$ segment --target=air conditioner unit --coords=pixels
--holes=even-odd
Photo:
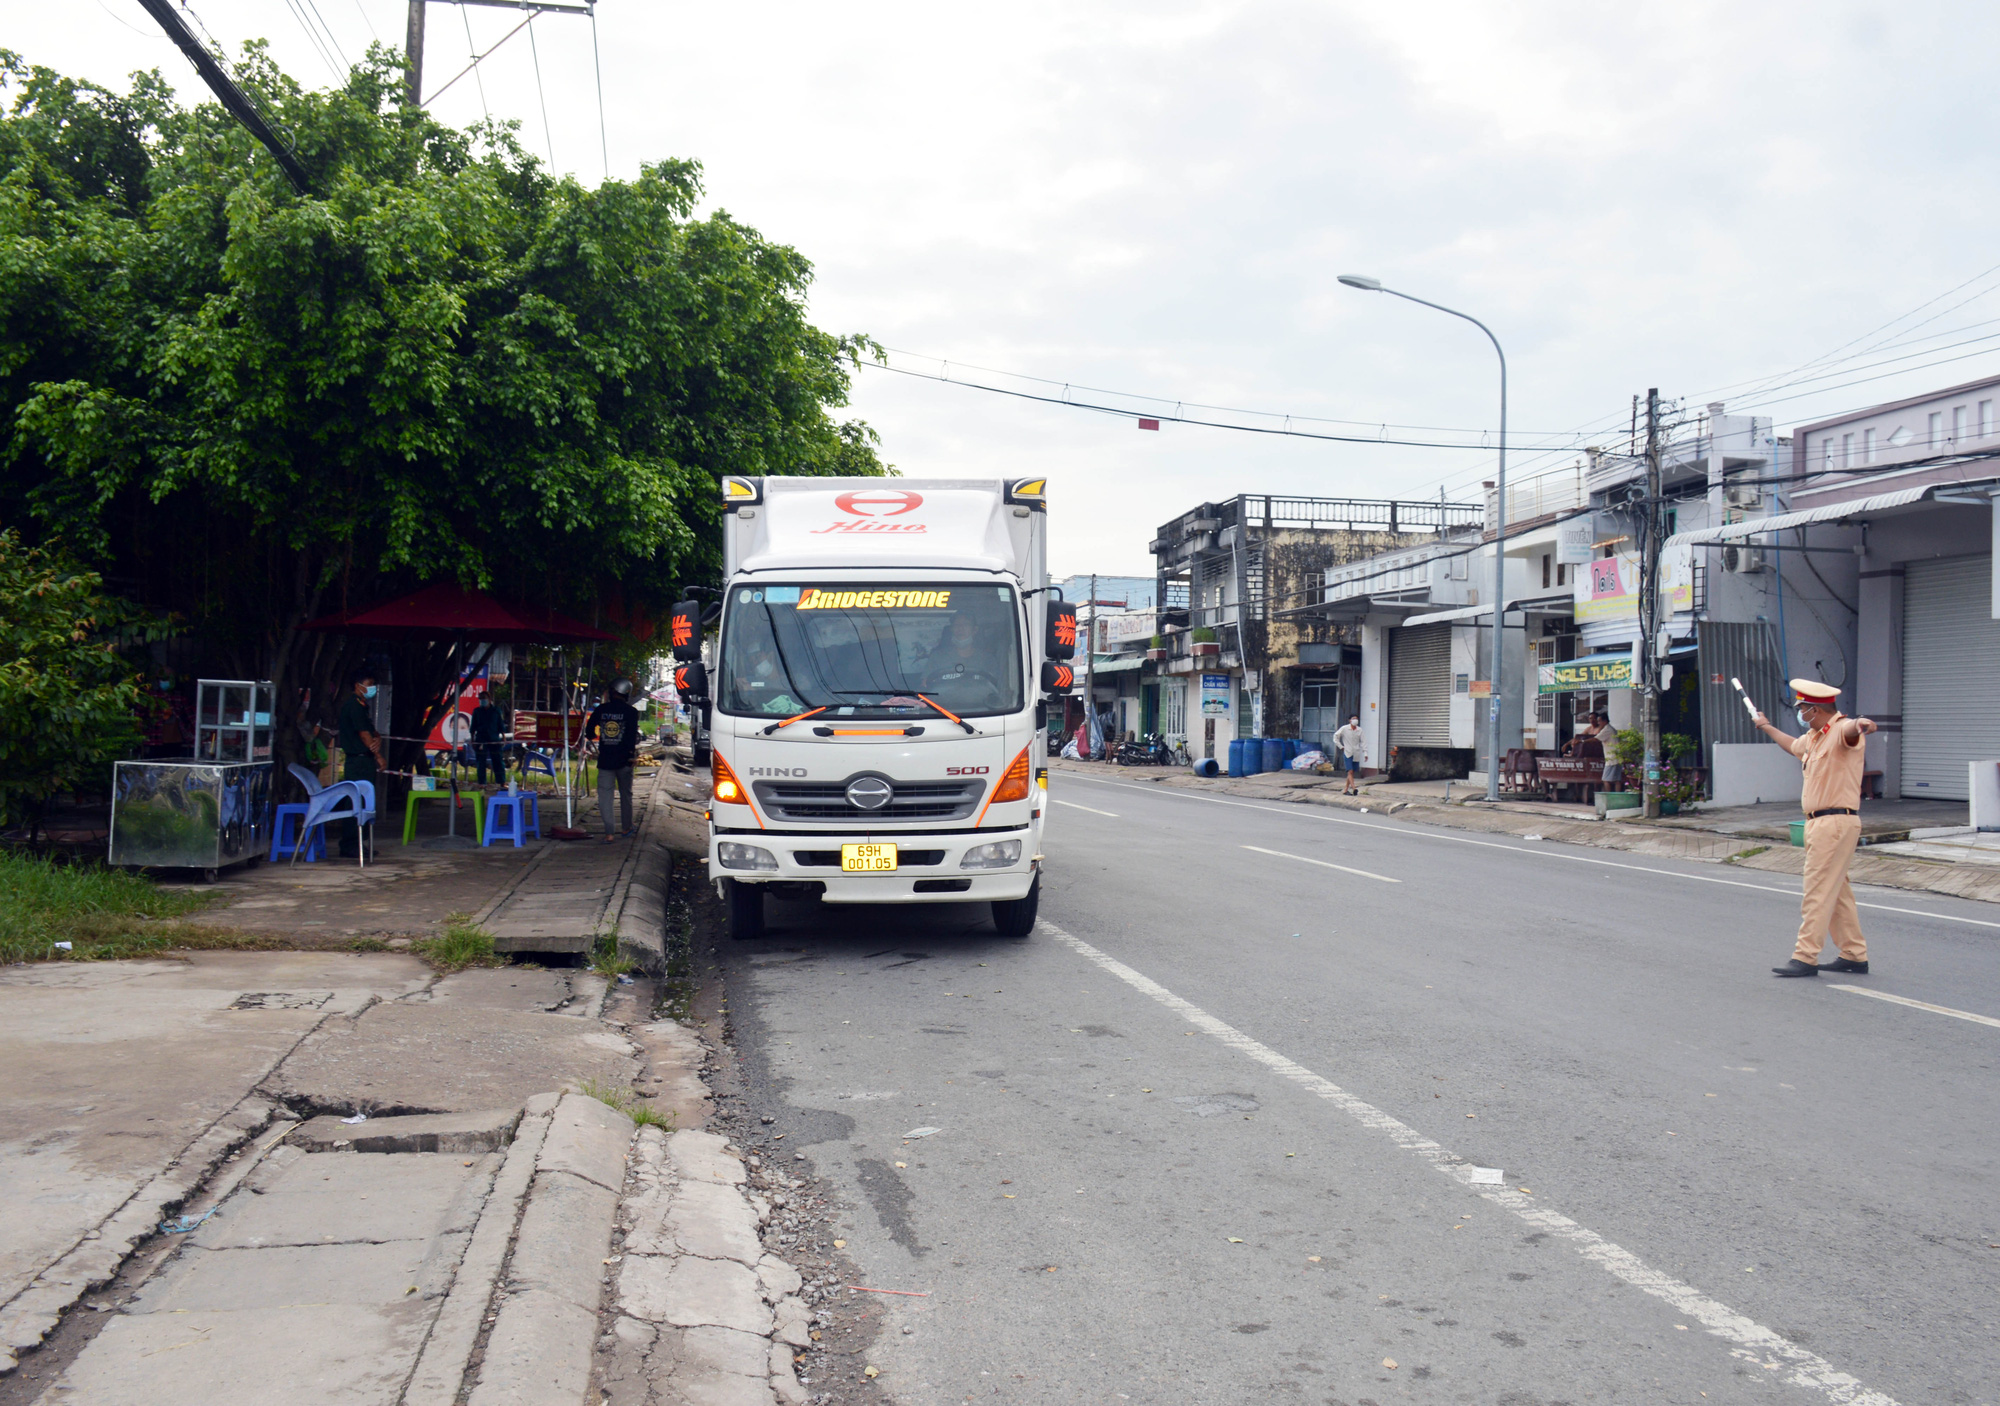
[[[1726,489],[1726,501],[1730,506],[1746,508],[1755,507],[1761,503],[1761,489],[1756,486],[1746,485],[1742,486],[1731,486]]]
[[[1760,573],[1766,570],[1765,554],[1761,549],[1739,544],[1728,544],[1721,549],[1722,567],[1726,572],[1742,574]]]

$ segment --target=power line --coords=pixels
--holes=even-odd
[[[316,0],[303,0],[324,33],[328,43],[340,58],[343,69],[351,69],[351,64],[337,38],[319,10]]]
[[[468,44],[469,69],[473,72],[477,89],[479,93],[483,116],[490,122],[491,116],[483,86],[483,78],[477,71],[481,56],[477,53],[470,27],[469,14],[466,7],[459,6]]]
[[[337,81],[340,75],[339,67],[318,33],[307,19],[297,0],[285,0],[286,6],[307,34],[309,41]]]
[[[596,90],[600,121],[600,131],[604,178],[609,181],[608,148],[608,130],[605,117],[600,51],[594,3],[590,11],[590,17]]]
[[[538,47],[532,26],[535,16],[531,16],[528,22],[528,32],[533,56],[538,93],[545,130],[545,139],[548,148],[551,174],[555,174],[556,164],[553,152],[552,129],[549,123],[539,61]]]

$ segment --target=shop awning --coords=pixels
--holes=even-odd
[[[1570,614],[1573,609],[1573,596],[1566,592],[1560,595],[1519,599],[1508,602],[1506,609],[1509,614],[1525,613],[1544,614]],[[1492,615],[1491,608],[1483,605],[1474,605],[1408,617],[1402,622],[1406,626],[1412,626],[1463,621]]]
[[[1090,665],[1091,672],[1096,676],[1139,670],[1146,661],[1142,654],[1129,656],[1095,656]],[[1079,675],[1085,671],[1081,668],[1077,668]]]
[[[1979,485],[1966,484],[1924,485],[1803,511],[1779,514],[1723,526],[1678,533],[1667,539],[1667,546],[1712,544],[1744,541],[1753,537],[1809,525],[1842,522],[1918,502],[1938,494],[1962,493],[1975,487],[1991,487],[1989,482]]]

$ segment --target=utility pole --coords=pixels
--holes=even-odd
[[[194,36],[166,0],[139,0],[142,5],[183,53],[228,112],[268,150],[299,194],[310,194],[306,174],[296,157],[272,129],[250,99],[208,51]]]
[[[1644,816],[1656,819],[1660,813],[1660,746],[1658,633],[1660,628],[1659,585],[1663,529],[1659,392],[1653,387],[1646,395],[1646,489],[1643,507],[1639,610],[1639,668],[1644,746],[1642,799]]]
[[[418,107],[422,101],[422,77],[426,11],[426,0],[408,0],[407,12],[406,45],[408,100],[410,107]]]
[[[1101,730],[1095,726],[1096,720],[1094,688],[1094,654],[1098,622],[1096,618],[1097,574],[1091,573],[1089,595],[1090,613],[1085,640],[1086,672],[1086,699],[1085,737],[1087,742],[1096,732],[1102,740]],[[1101,761],[1104,748],[1100,745],[1098,757]]]

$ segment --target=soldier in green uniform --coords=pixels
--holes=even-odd
[[[381,803],[379,774],[385,764],[381,736],[377,730],[369,703],[376,697],[377,689],[372,670],[364,668],[355,671],[350,680],[350,693],[343,700],[338,716],[338,744],[344,756],[343,780],[365,780],[378,787],[377,803]],[[361,853],[361,828],[357,822],[350,831],[344,825],[339,852],[343,858],[358,858]]]

